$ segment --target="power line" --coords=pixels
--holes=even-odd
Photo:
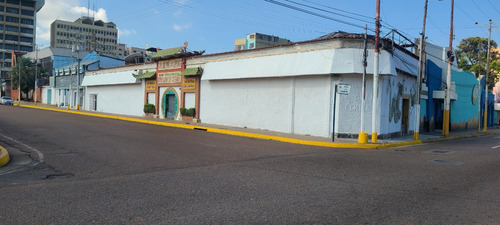
[[[485,17],[486,15],[486,18],[491,18],[487,15],[486,14],[480,7],[479,7],[475,1],[476,0],[472,0],[473,4],[482,12]]]
[[[289,2],[302,6],[313,9],[324,12],[332,14],[341,16],[352,19],[367,23],[374,24],[374,22],[373,21],[369,21],[365,19],[362,19],[356,18],[352,16],[343,15],[339,13],[336,13],[332,11],[330,11],[315,7],[300,3],[299,3],[295,1],[289,0],[284,0],[288,2]]]
[[[500,11],[494,6],[490,0],[488,0],[488,1],[495,11],[500,14]]]
[[[327,16],[317,13],[304,9],[287,4],[273,0],[264,0],[267,2],[274,4],[301,12],[319,17],[330,20],[340,23],[363,29],[364,29],[364,26],[363,26],[349,22],[342,20],[341,20]],[[372,30],[371,28],[370,31],[374,32],[373,28]]]

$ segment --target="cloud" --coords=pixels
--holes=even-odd
[[[121,30],[123,29],[118,28],[118,33],[119,37],[123,37],[127,36],[136,35],[137,33],[136,31],[132,29],[132,30],[125,29]]]
[[[190,28],[191,26],[191,24],[180,25],[178,24],[174,24],[172,27],[174,30],[180,32]]]
[[[106,10],[101,8],[96,11],[90,10],[86,7],[79,6],[80,0],[45,0],[45,4],[37,14],[37,37],[39,41],[50,41],[50,26],[56,19],[68,21],[73,21],[83,16],[89,15],[94,16],[96,20],[103,20],[104,22],[108,22],[107,14]]]

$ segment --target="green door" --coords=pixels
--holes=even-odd
[[[174,91],[172,90],[168,90],[165,94],[162,101],[162,109],[164,118],[170,118],[174,119],[177,113],[178,107],[177,97]]]

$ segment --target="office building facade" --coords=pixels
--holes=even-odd
[[[73,22],[60,20],[55,20],[51,25],[51,31],[50,46],[58,48],[72,48],[75,46],[80,46],[80,50],[90,52],[96,51],[98,53],[104,55],[114,56],[118,55],[118,30],[113,22],[104,22],[101,20],[95,20],[91,17],[82,17]]]
[[[43,6],[45,2],[44,0],[0,0],[0,79],[1,83],[0,87],[0,95],[10,95],[10,78],[8,74],[13,63],[12,60],[12,51],[19,52],[30,52],[34,50],[36,33],[36,14]]]

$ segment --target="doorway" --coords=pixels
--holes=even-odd
[[[162,109],[164,118],[166,118],[175,119],[178,109],[178,102],[176,93],[172,90],[168,90],[164,95],[163,99],[162,100]]]
[[[410,116],[409,114],[410,110],[410,106],[409,99],[403,99],[402,112],[402,117],[401,130],[403,135],[405,135],[409,134],[409,130]]]

